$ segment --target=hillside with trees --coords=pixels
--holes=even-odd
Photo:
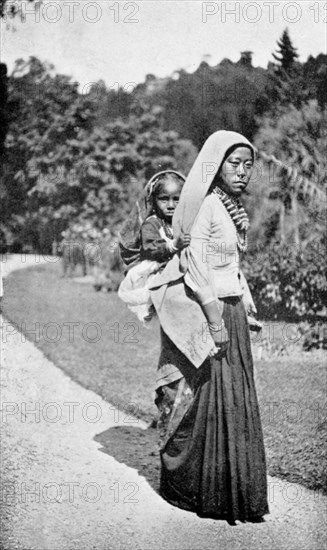
[[[299,249],[314,244],[322,251],[326,211],[327,55],[321,54],[301,64],[287,28],[278,41],[267,69],[252,66],[252,52],[242,52],[239,61],[234,64],[226,58],[214,67],[203,61],[193,74],[181,69],[166,79],[150,75],[132,90],[107,88],[101,80],[84,95],[79,91],[78,84],[66,76],[56,73],[55,68],[33,57],[26,61],[17,60],[13,73],[7,76],[5,65],[1,65],[0,115],[2,120],[0,142],[1,168],[1,222],[2,250],[25,249],[49,252],[53,242],[59,242],[63,231],[77,223],[114,232],[125,217],[148,178],[157,170],[171,167],[187,173],[199,149],[210,134],[218,129],[230,129],[245,134],[265,156],[259,157],[256,173],[245,200],[252,222],[250,236],[252,250],[269,246],[280,251],[273,256],[279,259],[283,243],[294,243],[292,257],[297,258]],[[265,293],[272,268],[271,259],[256,265],[256,273],[249,274],[258,288],[262,279]],[[280,287],[270,292],[276,301],[282,300]],[[322,308],[316,303],[306,307],[314,313]],[[321,258],[319,253],[314,262],[320,275]],[[290,306],[289,310],[300,315],[303,308]]]

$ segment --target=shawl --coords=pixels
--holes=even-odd
[[[161,327],[182,353],[198,368],[208,356],[213,346],[213,340],[206,329],[207,323],[201,307],[184,282],[184,275],[187,270],[187,249],[184,249],[170,260],[163,271],[155,277],[150,288],[152,301],[156,309],[160,321]],[[175,238],[181,234],[190,232],[202,203],[210,188],[215,176],[220,169],[228,150],[232,147],[245,145],[251,148],[254,155],[254,149],[250,142],[239,133],[222,130],[214,133],[207,139],[193,165],[183,187],[178,205],[175,211],[173,219],[173,229]]]

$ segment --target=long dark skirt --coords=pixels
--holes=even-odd
[[[169,414],[174,416],[161,452],[161,495],[172,504],[205,516],[231,521],[240,520],[256,521],[268,512],[266,470],[263,438],[253,374],[253,366],[248,325],[243,304],[239,298],[229,298],[224,301],[224,319],[230,340],[227,354],[221,359],[207,359],[199,369],[190,368],[188,373],[168,386],[159,388],[157,402],[162,417],[161,424],[169,423]]]

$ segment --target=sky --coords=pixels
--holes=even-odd
[[[27,1],[23,0],[22,13],[13,20],[8,17],[2,22],[1,43],[1,60],[6,63],[10,73],[17,58],[27,59],[31,55],[54,64],[56,72],[69,75],[80,84],[80,89],[86,90],[91,83],[104,80],[108,87],[116,88],[120,86],[131,89],[135,83],[142,82],[148,73],[161,77],[167,76],[182,68],[193,72],[204,58],[213,66],[226,57],[235,62],[239,59],[241,51],[248,50],[253,51],[253,65],[266,67],[284,29],[288,27],[293,44],[298,50],[300,61],[305,61],[309,55],[316,56],[320,53],[326,53],[326,36],[327,4],[321,1],[264,1],[210,2],[194,0],[119,1],[99,0],[93,2],[86,0],[44,0],[39,10],[35,11]]]

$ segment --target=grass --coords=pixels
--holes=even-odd
[[[4,315],[22,332],[43,351],[45,355],[72,378],[83,386],[94,391],[108,401],[117,405],[128,413],[150,420],[156,416],[156,409],[153,403],[156,368],[159,352],[159,328],[157,323],[150,329],[145,329],[114,293],[96,293],[91,285],[81,284],[60,277],[60,267],[56,263],[14,272],[5,281]],[[326,419],[323,355],[319,353],[300,353],[292,348],[292,355],[255,361],[256,381],[262,417],[269,474],[327,493],[326,478],[324,471]]]
[[[119,299],[115,293],[95,292],[91,285],[81,284],[60,277],[60,267],[55,263],[15,272],[5,280],[5,297],[3,305],[4,315],[40,349],[52,361],[76,381],[100,395],[106,400],[117,403],[122,407],[136,403],[137,407],[134,413],[150,420],[156,410],[151,400],[156,373],[154,368],[159,352],[158,326],[146,330]]]

